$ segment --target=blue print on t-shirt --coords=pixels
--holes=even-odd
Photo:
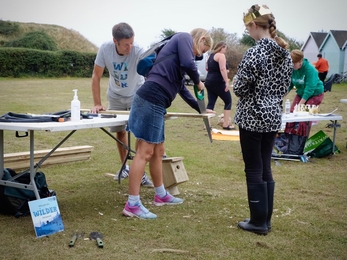
[[[114,71],[113,71],[115,82],[116,85],[121,87],[123,88],[127,88],[128,86],[127,82],[128,76],[128,63],[124,62],[119,63],[113,62],[113,65]]]

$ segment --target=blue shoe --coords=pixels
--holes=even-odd
[[[177,198],[173,196],[167,192],[167,194],[163,197],[158,196],[160,195],[155,195],[154,200],[154,205],[158,206],[169,205],[174,205],[183,203],[184,200],[179,198]]]
[[[124,168],[121,173],[121,179],[124,179],[128,178],[129,174],[129,170],[128,168]],[[119,172],[115,175],[114,179],[117,180],[118,180],[118,178]]]
[[[136,217],[142,219],[154,219],[158,216],[152,213],[147,209],[143,206],[141,202],[139,202],[135,205],[134,206],[130,206],[128,202],[127,202],[123,210],[123,215],[124,215],[128,217]]]
[[[141,181],[141,185],[144,187],[150,188],[154,188],[154,186],[152,182],[148,177],[144,171],[144,173]]]

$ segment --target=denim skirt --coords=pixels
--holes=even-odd
[[[158,144],[163,143],[165,139],[165,119],[166,109],[143,99],[136,94],[134,97],[130,112],[127,128],[126,130],[132,132],[137,139],[145,141],[149,143]]]

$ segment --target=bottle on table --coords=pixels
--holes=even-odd
[[[288,98],[285,103],[285,114],[289,114],[290,112],[290,101]]]
[[[75,89],[74,90],[74,97],[72,101],[71,102],[71,121],[76,122],[80,121],[80,101],[78,100],[77,91],[79,90]]]

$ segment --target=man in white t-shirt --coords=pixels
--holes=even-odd
[[[113,41],[102,44],[98,51],[95,61],[92,79],[92,90],[94,106],[90,111],[94,114],[107,109],[102,105],[100,93],[100,82],[106,66],[109,73],[109,79],[107,91],[108,106],[107,110],[130,110],[134,95],[139,88],[144,82],[144,78],[136,72],[136,67],[140,56],[144,50],[134,43],[134,32],[131,26],[126,23],[120,23],[113,26],[112,31]],[[125,130],[125,126],[110,127],[110,132],[116,132],[117,137],[123,144],[128,144],[127,135]],[[122,145],[117,142],[117,145],[121,161],[123,162],[127,155],[127,151]],[[149,187],[153,187],[153,184],[144,172],[142,180],[142,186]],[[121,174],[121,178],[127,178],[129,174],[129,167],[127,164]],[[119,172],[116,176],[117,179]]]

